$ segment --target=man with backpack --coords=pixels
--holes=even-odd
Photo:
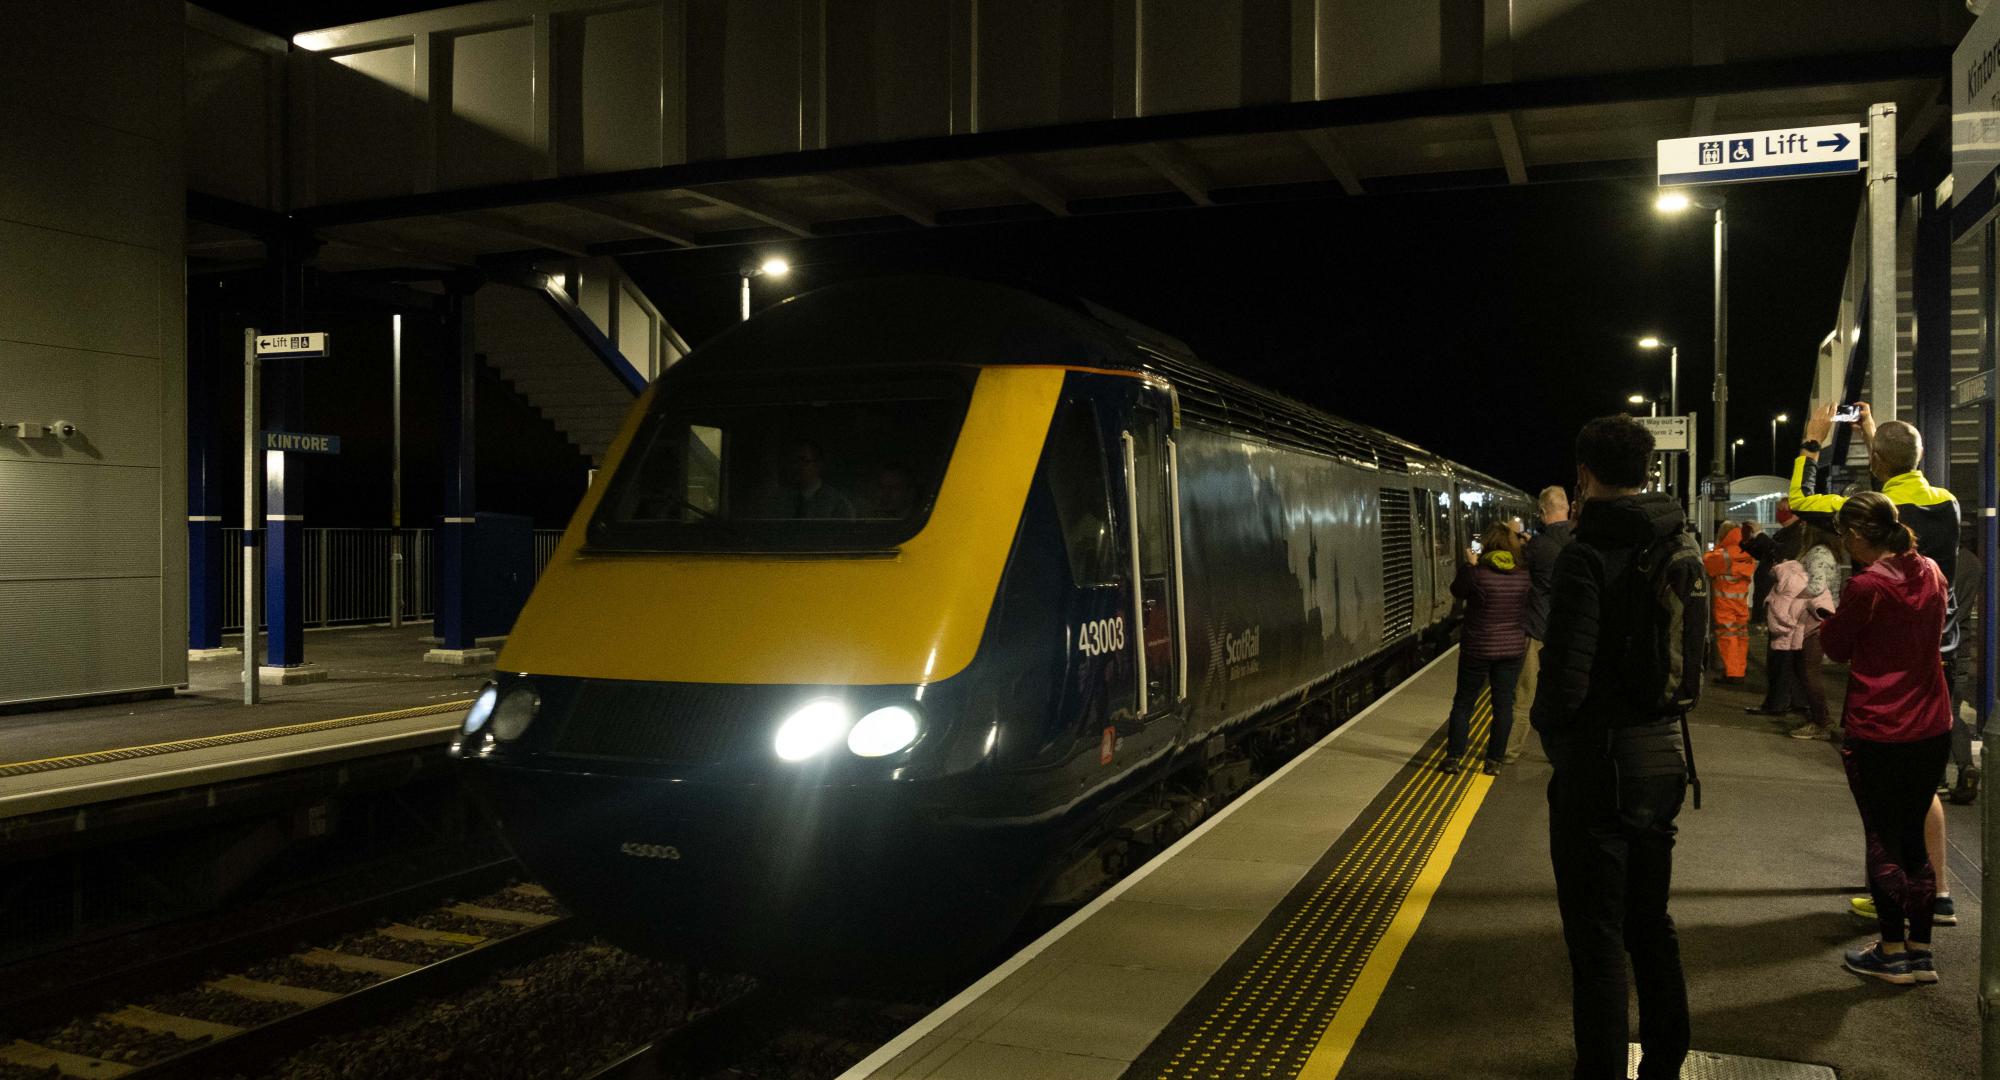
[[[1555,771],[1549,787],[1551,855],[1571,967],[1577,1080],[1626,1077],[1628,966],[1637,984],[1643,1051],[1638,1077],[1677,1078],[1689,1047],[1689,1014],[1675,926],[1667,910],[1677,815],[1692,775],[1684,718],[1698,697],[1708,645],[1709,585],[1693,535],[1674,497],[1643,491],[1653,447],[1652,435],[1628,415],[1591,420],[1576,439],[1582,512],[1570,543],[1557,556],[1538,691],[1530,716]]]

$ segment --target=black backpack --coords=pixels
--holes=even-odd
[[[1696,810],[1702,805],[1700,783],[1696,772],[1687,715],[1698,703],[1703,683],[1710,631],[1710,584],[1694,534],[1686,526],[1636,552],[1625,578],[1627,629],[1616,668],[1628,708],[1614,712],[1618,726],[1636,726],[1677,718],[1681,726],[1688,779]]]
[[[1624,724],[1642,724],[1683,717],[1699,703],[1706,660],[1710,625],[1710,584],[1694,534],[1686,526],[1636,552],[1626,578],[1628,625],[1619,670],[1629,709],[1621,712]]]

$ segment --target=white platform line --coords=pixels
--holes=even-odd
[[[842,1074],[836,1080],[864,1080],[908,1050],[1081,925],[1178,854],[1309,757],[1353,729],[1372,712],[1458,651],[1456,644],[1307,749],[1296,756],[1179,839],[1174,844],[1114,884],[1102,894],[886,1044]]]

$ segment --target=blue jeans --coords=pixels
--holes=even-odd
[[[1502,760],[1513,721],[1513,700],[1525,657],[1487,659],[1470,657],[1461,650],[1454,698],[1448,719],[1447,748],[1449,760],[1458,760],[1466,753],[1471,716],[1481,687],[1491,686],[1492,723],[1487,745],[1486,759],[1497,763]]]

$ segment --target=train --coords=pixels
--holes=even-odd
[[[979,963],[1033,912],[1085,898],[1125,862],[1161,846],[1251,779],[1257,755],[1327,730],[1369,693],[1447,645],[1454,624],[1449,582],[1469,541],[1492,520],[1535,513],[1526,494],[1400,438],[1330,415],[1204,365],[1176,339],[1086,301],[1014,284],[914,275],[837,284],[796,296],[717,336],[660,376],[638,399],[520,616],[451,750],[475,772],[514,851],[539,882],[614,940],[643,951],[725,970],[836,980]]]

